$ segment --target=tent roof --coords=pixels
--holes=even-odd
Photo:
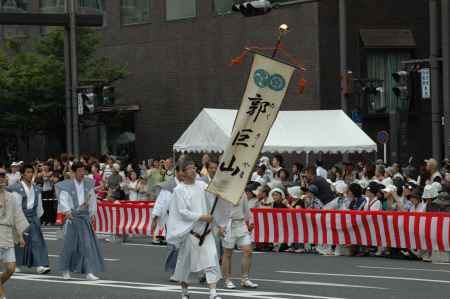
[[[341,110],[317,110],[313,111],[280,111],[264,145],[263,152],[276,153],[291,153],[314,152],[332,153],[371,152],[377,150],[377,145]],[[179,139],[173,146],[174,151],[181,152],[223,152],[230,137],[237,110],[204,108]]]

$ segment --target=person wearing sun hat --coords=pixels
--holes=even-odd
[[[436,184],[425,185],[424,191],[422,195],[422,198],[424,202],[425,206],[425,211],[427,211],[431,205],[431,204],[439,195],[439,186]]]
[[[422,196],[419,190],[418,189],[414,189],[408,196],[408,198],[411,203],[411,204],[407,210],[409,212],[425,212],[426,208],[425,202],[424,204],[422,201]]]
[[[336,198],[324,206],[323,209],[328,210],[348,210],[349,204],[350,206],[350,201],[347,197],[346,194],[348,190],[348,186],[344,181],[340,180],[334,183],[334,187],[336,194]]]

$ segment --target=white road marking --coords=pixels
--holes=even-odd
[[[385,267],[367,266],[356,266],[359,268],[372,269],[376,269],[395,270],[414,271],[436,272],[439,272],[450,273],[450,270],[432,269],[415,268],[411,268],[393,267]]]
[[[389,276],[385,276],[367,275],[345,274],[331,273],[309,272],[286,271],[275,271],[279,273],[294,274],[308,275],[317,276],[328,276],[351,277],[368,278],[381,279],[398,280],[413,281],[426,282],[437,283],[450,284],[450,280],[439,280],[429,279],[417,278],[409,277]]]
[[[384,290],[388,290],[388,288],[360,285],[350,284],[328,283],[324,282],[308,281],[297,281],[279,280],[267,279],[251,278],[252,281],[272,282],[276,283],[285,284],[295,284],[302,285],[323,286],[337,287],[350,288],[354,288],[373,289]],[[241,278],[232,278],[238,280]]]
[[[128,246],[136,246],[149,247],[162,248],[166,249],[168,247],[164,245],[149,244],[131,243],[123,243],[123,245]],[[253,251],[253,254],[267,254],[271,252],[265,252]],[[239,253],[243,252],[240,250],[234,250],[234,252]]]
[[[114,259],[104,258],[105,261],[115,262],[119,262],[121,260],[119,259]],[[50,254],[47,256],[55,258],[59,258],[61,256],[57,255],[50,255]]]
[[[75,279],[69,280],[63,280],[61,276],[56,276],[44,275],[46,276],[28,274],[24,275],[20,274],[15,274],[11,279],[32,282],[43,282],[72,285],[79,285],[97,287],[107,287],[129,289],[133,289],[153,291],[179,293],[181,288],[177,285],[156,284],[123,281],[103,280],[95,281],[79,280]],[[296,294],[277,292],[253,291],[230,290],[218,289],[219,292],[225,296],[230,297],[255,298],[260,299],[281,299],[300,298],[323,299],[346,299],[341,297],[332,297],[294,293]],[[209,294],[209,290],[207,288],[197,287],[190,287],[189,290],[191,294]]]

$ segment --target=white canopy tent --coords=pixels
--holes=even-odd
[[[353,153],[370,152],[377,151],[377,144],[363,131],[341,110],[316,110],[314,111],[280,111],[266,141],[262,152],[271,153]],[[173,146],[174,152],[198,153],[203,152],[219,153],[223,152],[230,137],[237,110],[219,109],[204,108],[179,139]]]

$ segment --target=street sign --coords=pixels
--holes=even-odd
[[[428,68],[422,68],[424,69],[420,69],[421,81],[421,88],[422,98],[425,99],[429,99],[431,98],[430,73],[430,69]]]
[[[78,98],[77,104],[78,102],[78,115],[82,116],[84,113],[84,103],[83,98],[81,93],[77,95],[77,100]]]
[[[377,142],[381,144],[386,144],[389,140],[389,133],[387,131],[383,130],[377,133]]]

